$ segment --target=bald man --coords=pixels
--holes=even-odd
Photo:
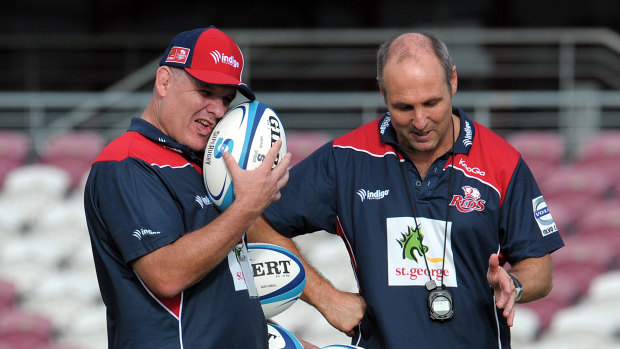
[[[445,44],[431,34],[407,33],[388,41],[379,48],[377,56],[377,78],[380,92],[388,110],[385,115],[326,144],[291,170],[289,183],[281,192],[281,200],[272,204],[250,230],[250,240],[276,243],[299,253],[290,238],[320,230],[339,235],[347,247],[359,286],[359,294],[338,291],[306,263],[308,281],[302,299],[315,306],[334,327],[352,336],[352,344],[367,348],[509,348],[516,303],[529,302],[546,296],[552,288],[552,267],[550,254],[564,245],[533,175],[517,151],[496,134],[468,118],[463,110],[451,104],[457,89],[457,73]]]

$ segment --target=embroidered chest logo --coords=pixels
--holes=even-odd
[[[370,190],[360,189],[356,191],[356,194],[361,200],[363,202],[366,200],[380,200],[389,195],[389,189],[383,190],[378,190],[372,191]]]
[[[483,211],[485,207],[486,200],[480,199],[481,195],[478,189],[473,187],[467,186],[463,186],[464,196],[458,195],[454,195],[449,205],[455,207],[461,212],[466,213],[474,211]]]
[[[204,196],[196,195],[194,201],[198,203],[202,209],[203,208],[206,206],[211,205],[212,205],[212,201],[206,196]]]

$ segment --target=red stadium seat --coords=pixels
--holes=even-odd
[[[552,254],[554,268],[554,273],[567,273],[576,280],[579,280],[579,285],[586,287],[594,277],[610,270],[615,266],[617,252],[613,246],[609,244],[601,244],[600,240],[586,238],[576,235],[564,239],[566,245]]]
[[[17,310],[3,314],[0,318],[0,342],[10,347],[25,349],[34,349],[50,344],[53,336],[53,327],[51,321],[45,317],[35,314],[23,312]]]
[[[17,299],[18,294],[17,293],[17,288],[13,283],[0,279],[0,318],[2,314],[10,311],[14,309]]]
[[[100,135],[96,133],[87,131],[74,131],[58,135],[52,137],[45,146],[39,161],[41,163],[53,165],[61,168],[67,171],[71,176],[73,188],[79,187],[84,175],[89,170],[91,165],[105,145],[105,139]]]
[[[583,144],[577,162],[584,165],[590,164],[594,164],[602,162],[616,162],[620,161],[620,131],[601,131],[588,138]]]
[[[562,201],[545,197],[545,200],[547,204],[551,214],[559,230],[563,236],[569,236],[573,234],[575,230],[575,225],[579,218],[578,212],[575,212],[575,205]]]
[[[563,164],[566,148],[565,142],[561,135],[556,132],[546,131],[520,131],[511,134],[505,139],[519,151],[526,162],[539,182],[544,181]]]
[[[575,223],[575,230],[571,237],[575,238],[576,243],[581,243],[586,240],[588,244],[603,246],[612,250],[615,258],[615,267],[620,266],[620,200],[608,200],[589,207],[587,211],[579,214],[583,217]]]
[[[324,144],[334,139],[329,134],[316,131],[298,131],[296,132],[291,132],[287,133],[287,151],[291,153],[291,167],[298,163]]]
[[[587,208],[591,207],[608,198],[608,194],[611,187],[611,183],[608,176],[598,171],[591,169],[569,166],[571,167],[565,167],[556,172],[552,176],[542,183],[540,187],[545,199],[551,202],[563,202],[563,205],[572,212],[584,212]]]
[[[17,131],[0,130],[0,187],[1,189],[7,174],[14,169],[25,164],[26,161],[31,149],[31,144],[27,135],[21,132]]]
[[[538,314],[540,322],[540,327],[544,330],[548,328],[552,318],[557,311],[573,305],[584,295],[587,289],[587,285],[583,287],[576,283],[576,278],[568,273],[560,272],[554,272],[553,279],[553,288],[550,294],[545,298],[532,302],[521,305],[534,311]]]
[[[620,166],[620,130],[602,131],[593,135],[586,140],[581,147],[580,152],[575,162],[575,166],[579,168],[591,169],[605,174],[614,187],[616,196],[620,195],[620,171],[617,170]]]
[[[24,162],[29,154],[31,146],[30,140],[27,135],[23,133],[18,131],[0,130],[0,158],[7,159],[13,159],[19,161]]]
[[[620,242],[620,200],[609,200],[607,201],[603,201],[589,207],[588,206],[587,213],[583,213],[583,218],[579,220],[576,226],[576,234],[582,237],[599,237],[615,246]]]

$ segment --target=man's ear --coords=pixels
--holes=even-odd
[[[457,75],[456,66],[452,66],[452,70],[450,82],[452,91],[452,96],[454,96],[457,90],[458,82]]]
[[[381,96],[383,101],[386,106],[387,104],[386,94],[382,86],[380,85],[382,84],[378,84]]]
[[[173,73],[169,66],[160,66],[157,70],[155,80],[155,91],[160,97],[164,97],[169,89],[173,79]]]

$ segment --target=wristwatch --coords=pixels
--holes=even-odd
[[[509,273],[508,274],[512,280],[515,287],[516,293],[516,297],[515,302],[517,302],[521,299],[523,291],[522,285],[520,282],[513,274]]]

